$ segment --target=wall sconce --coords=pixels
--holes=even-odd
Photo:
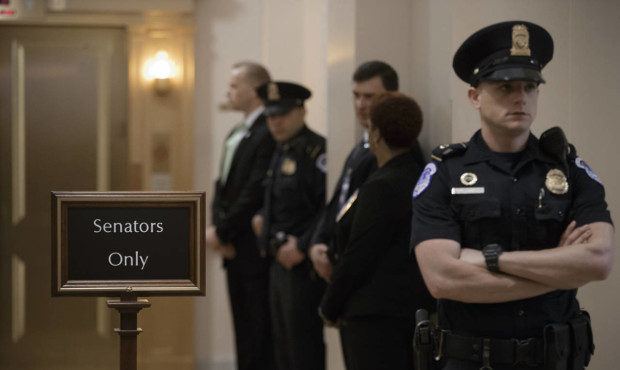
[[[168,58],[168,54],[164,51],[159,51],[154,58],[147,61],[145,69],[146,78],[150,80],[154,80],[154,89],[158,95],[165,95],[170,91],[171,85],[170,79],[174,74],[174,64]]]

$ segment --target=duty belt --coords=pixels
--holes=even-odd
[[[542,339],[532,338],[522,340],[516,339],[499,339],[459,336],[446,331],[441,331],[437,351],[437,360],[443,356],[449,358],[469,361],[482,362],[483,366],[480,369],[492,369],[491,364],[504,364],[511,365],[524,364],[530,366],[542,365],[544,360],[544,343]]]

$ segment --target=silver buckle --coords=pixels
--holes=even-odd
[[[481,368],[478,370],[493,370],[493,369],[490,364],[490,339],[488,338],[483,338],[483,349],[482,358],[483,364]]]

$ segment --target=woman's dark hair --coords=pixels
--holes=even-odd
[[[421,130],[423,122],[422,112],[416,101],[406,95],[396,92],[387,92],[378,96],[371,105],[370,110],[370,116],[371,126],[377,128],[389,147],[393,148],[398,147],[408,147],[412,146]]]

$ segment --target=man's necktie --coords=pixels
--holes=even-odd
[[[224,155],[221,162],[220,183],[222,185],[226,184],[227,179],[231,166],[233,157],[237,147],[240,142],[245,134],[246,128],[244,121],[236,126],[231,134],[228,138],[225,143],[224,150]]]

